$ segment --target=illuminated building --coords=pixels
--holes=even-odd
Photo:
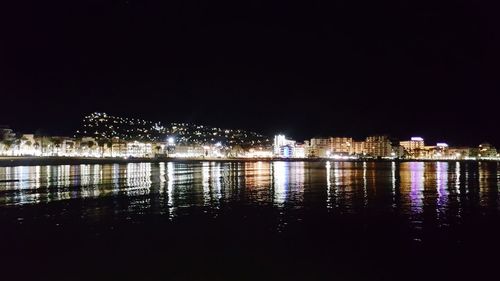
[[[400,145],[404,148],[409,152],[411,152],[415,150],[421,149],[425,146],[423,138],[419,137],[413,137],[408,141],[400,141]]]
[[[294,148],[293,155],[293,157],[298,158],[304,158],[306,157],[305,150],[305,145],[303,144],[296,144]]]
[[[200,146],[192,145],[177,145],[171,155],[172,157],[187,158],[191,158],[189,157],[195,158],[199,158],[203,157],[208,156],[208,149],[209,148]]]
[[[370,136],[366,138],[365,142],[366,152],[368,156],[377,157],[391,157],[392,155],[392,146],[390,141],[388,137],[384,135],[379,135],[381,136]]]
[[[52,137],[52,153],[57,156],[70,156],[75,155],[76,142],[73,138],[65,137]]]
[[[279,147],[278,155],[276,156],[280,157],[289,158],[293,157],[293,146],[289,145],[284,145]]]
[[[127,142],[123,140],[121,140],[117,137],[111,140],[110,149],[109,154],[113,157],[121,157],[126,155],[127,151]]]
[[[35,138],[34,134],[23,134],[20,139],[20,155],[40,155],[38,148],[37,142]]]
[[[449,147],[447,143],[438,143],[437,142],[436,147],[440,148],[445,149]]]
[[[406,157],[406,152],[404,148],[400,145],[397,145],[392,147],[392,153],[394,154],[390,156],[393,156],[395,158],[402,159]]]
[[[275,156],[279,157],[290,158],[294,156],[294,153],[295,141],[286,139],[285,135],[276,135],[274,138],[273,151]]]
[[[480,158],[489,158],[498,157],[497,149],[490,144],[488,143],[483,143],[479,145],[479,151],[477,156]]]
[[[433,158],[440,159],[449,157],[448,150],[449,147],[447,143],[445,143],[439,142],[441,143],[437,143],[433,151],[434,151],[434,153]]]
[[[366,155],[367,153],[366,147],[364,141],[353,141],[351,144],[351,153],[355,155]]]
[[[449,147],[448,150],[448,157],[451,159],[466,159],[473,156],[473,152],[471,148],[467,147]]]
[[[15,138],[15,134],[13,131],[13,130],[6,126],[0,126],[0,141],[13,141]]]
[[[12,129],[11,129],[6,126],[0,126],[0,155],[12,155],[13,153],[13,147],[15,139],[15,134],[14,134]]]
[[[243,157],[258,158],[272,158],[273,156],[273,150],[268,149],[258,148],[256,149],[252,148],[246,153],[242,154]]]
[[[77,141],[79,149],[78,148],[79,155],[83,156],[92,157],[99,157],[100,155],[98,144],[97,140],[95,138],[91,137],[82,137]]]
[[[330,148],[332,153],[334,154],[345,155],[351,154],[353,153],[352,142],[353,144],[353,139],[349,137],[334,137],[330,138]]]
[[[413,137],[408,141],[400,141],[400,146],[402,146],[408,153],[410,157],[414,157],[414,158],[423,156],[421,154],[426,152],[423,152],[425,144],[424,143],[424,139],[420,137]]]
[[[327,138],[313,138],[305,142],[305,155],[312,157],[328,157],[336,155],[349,155],[355,153],[352,146],[353,142],[352,138],[348,137],[329,137]]]
[[[153,155],[152,144],[150,143],[146,143],[136,141],[127,143],[127,152],[126,156],[133,157],[149,157]]]
[[[331,143],[330,138],[313,138],[309,141],[305,141],[305,153],[307,157],[327,157],[331,152]]]

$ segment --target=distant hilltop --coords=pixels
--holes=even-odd
[[[105,113],[95,112],[84,117],[79,129],[75,132],[75,137],[94,137],[97,139],[106,139],[119,138],[123,140],[154,141],[164,141],[170,137],[175,137],[177,144],[211,144],[220,143],[223,145],[233,145],[250,146],[257,145],[268,146],[273,144],[271,138],[254,132],[236,129],[227,129],[187,123],[175,123],[165,124],[158,122],[134,118],[114,116]]]

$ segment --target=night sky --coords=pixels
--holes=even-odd
[[[499,24],[495,10],[473,1],[240,1],[196,3],[189,1],[94,1],[10,1],[17,3],[2,4],[0,51],[0,124],[6,124],[20,132],[29,132],[42,128],[55,134],[72,134],[83,115],[95,111],[167,122],[184,121],[223,127],[248,129],[267,134],[282,132],[298,139],[327,135],[363,137],[369,134],[380,133],[402,138],[419,135],[432,142],[447,141],[450,145],[475,144],[487,140],[500,147],[499,115],[498,102]]]

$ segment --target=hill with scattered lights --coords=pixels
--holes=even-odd
[[[95,112],[84,117],[80,127],[76,132],[75,136],[80,137],[86,136],[101,139],[107,139],[118,138],[124,140],[153,141],[163,141],[172,136],[178,144],[209,144],[220,143],[227,146],[241,145],[242,146],[252,146],[256,145],[267,146],[271,145],[271,138],[254,132],[236,129],[227,129],[187,123],[173,123],[165,124],[158,122],[126,117],[113,116],[105,113]]]

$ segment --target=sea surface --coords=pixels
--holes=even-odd
[[[270,162],[131,163],[127,164],[0,167],[0,275],[3,280],[25,280],[58,278],[74,280],[323,280],[500,280],[500,164],[495,162]]]

